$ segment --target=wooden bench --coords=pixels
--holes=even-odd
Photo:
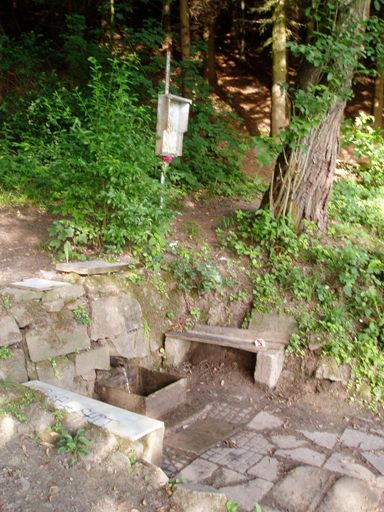
[[[242,350],[257,354],[255,372],[254,377],[256,382],[267,385],[270,388],[275,387],[283,367],[284,357],[284,348],[289,342],[289,335],[287,332],[271,331],[260,331],[228,327],[214,326],[196,324],[193,329],[185,332],[179,332],[171,331],[166,334],[165,350],[166,354],[170,356],[170,362],[176,366],[180,364],[186,357],[193,343],[200,343],[220,346]]]

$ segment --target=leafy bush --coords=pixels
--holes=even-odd
[[[374,117],[361,113],[353,123],[346,123],[343,132],[343,143],[353,146],[355,156],[362,161],[358,166],[353,169],[357,176],[362,180],[363,184],[369,187],[377,187],[384,186],[384,139],[380,130],[372,127]]]
[[[308,224],[305,233],[298,234],[293,230],[288,218],[275,219],[269,212],[261,210],[255,213],[237,212],[229,231],[218,232],[224,246],[231,248],[240,256],[250,257],[254,287],[254,307],[262,312],[277,307],[295,315],[299,326],[298,332],[292,337],[291,349],[301,354],[311,341],[322,346],[323,353],[332,355],[338,363],[351,365],[352,370],[352,381],[356,390],[364,383],[370,384],[373,407],[379,401],[383,404],[382,383],[384,376],[384,260],[383,253],[377,249],[362,247],[346,239],[323,238]]]

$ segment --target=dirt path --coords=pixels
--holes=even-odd
[[[52,221],[52,219],[47,213],[31,207],[10,207],[0,209],[0,286],[6,285],[9,282],[35,276],[42,270],[49,270],[53,269],[50,257],[41,249],[41,245],[48,239],[48,228]]]

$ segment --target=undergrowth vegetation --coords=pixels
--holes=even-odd
[[[382,169],[378,173],[377,164],[372,170],[372,175],[368,164],[364,163],[364,168],[356,167],[349,179],[342,179],[335,183],[329,211],[333,220],[326,234],[320,234],[313,225],[307,224],[303,234],[296,233],[288,218],[275,219],[269,211],[260,210],[255,213],[237,212],[234,217],[226,221],[226,228],[219,231],[222,245],[234,251],[238,257],[248,258],[253,288],[253,307],[259,311],[277,309],[293,315],[298,323],[298,331],[292,336],[290,348],[293,352],[303,355],[308,347],[317,348],[322,354],[331,356],[340,364],[347,364],[352,370],[350,386],[357,393],[368,385],[370,392],[370,405],[374,408],[380,403],[384,403],[383,387],[384,373],[384,246],[383,242],[384,204],[383,187],[375,186],[381,184]],[[360,132],[358,137],[365,138]]]
[[[62,59],[68,69],[63,79],[58,77],[48,43],[41,44],[36,36],[25,37],[12,47],[13,41],[3,38],[0,44],[7,50],[1,64],[6,75],[16,77],[17,84],[5,96],[0,129],[0,185],[3,201],[11,193],[48,208],[57,218],[51,229],[50,248],[68,258],[87,250],[120,251],[129,243],[140,250],[152,240],[163,237],[172,213],[173,200],[187,191],[203,187],[213,188],[230,195],[238,184],[243,187],[247,181],[240,172],[240,160],[245,151],[246,139],[232,123],[240,123],[234,116],[217,112],[210,97],[210,91],[200,74],[201,60],[196,59],[188,71],[188,86],[194,105],[183,157],[174,162],[166,190],[168,199],[164,207],[160,209],[160,161],[154,155],[157,94],[162,90],[164,56],[158,53],[162,35],[158,24],[148,20],[144,29],[135,33],[126,32],[127,44],[110,50],[88,42],[84,33],[84,20],[77,16],[67,18],[67,32],[63,37]],[[180,93],[178,80],[176,76],[172,84],[173,92]],[[43,62],[50,62],[49,69],[43,67]],[[143,36],[148,44],[142,49]],[[174,68],[181,66],[174,61]]]

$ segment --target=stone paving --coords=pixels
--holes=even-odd
[[[195,438],[193,442],[193,452],[185,444],[182,451],[179,446],[172,446],[175,432],[168,432],[162,467],[170,476],[181,475],[184,481],[193,484],[202,484],[223,492],[229,500],[234,500],[240,505],[239,512],[254,512],[256,503],[260,504],[264,512],[384,512],[384,433],[373,424],[361,422],[356,429],[349,425],[338,431],[322,429],[303,430],[303,423],[287,421],[279,408],[256,412],[247,408],[242,416],[233,414],[233,407],[222,401],[217,408],[215,403],[206,415],[234,424],[233,433],[225,440],[214,438],[216,433],[212,432],[212,446],[197,455]],[[189,425],[185,425],[184,435],[188,433]],[[205,447],[208,439],[204,439]]]

